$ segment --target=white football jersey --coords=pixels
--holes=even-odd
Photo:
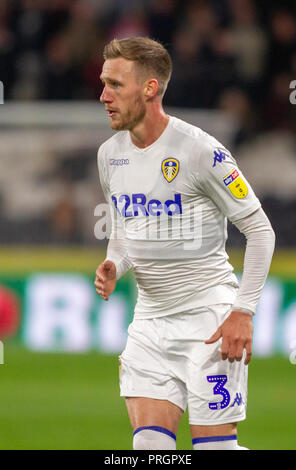
[[[138,296],[135,312],[136,318],[152,318],[195,309],[204,305],[223,303],[233,303],[239,285],[225,250],[227,235],[227,218],[233,222],[248,216],[260,207],[260,203],[229,151],[214,138],[200,129],[174,117],[170,117],[169,122],[161,136],[151,145],[141,150],[132,143],[129,131],[118,132],[101,146],[98,153],[98,163],[101,185],[107,200],[112,208],[114,227],[121,226],[127,246],[127,253],[133,267],[138,289]]]

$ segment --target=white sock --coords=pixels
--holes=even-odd
[[[237,439],[237,435],[228,435],[226,436],[212,436],[196,438],[192,439],[193,449],[196,450],[238,450]]]
[[[136,429],[133,434],[133,450],[176,450],[176,436],[172,432],[165,428],[157,426],[145,426]]]

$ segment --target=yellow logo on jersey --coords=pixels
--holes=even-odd
[[[122,369],[122,365],[120,357],[118,358],[119,362],[119,374],[120,374]]]
[[[178,160],[173,158],[169,158],[164,160],[163,160],[161,169],[164,177],[169,183],[174,180],[177,175],[178,174],[180,165]]]
[[[246,184],[242,178],[240,177],[239,172],[235,169],[223,178],[224,183],[228,188],[230,190],[234,197],[241,199],[246,197],[248,193],[248,189]]]

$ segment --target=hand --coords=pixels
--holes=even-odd
[[[94,284],[96,288],[96,292],[105,300],[107,301],[114,290],[117,282],[116,275],[116,265],[111,261],[107,260],[98,266],[96,273],[96,278]]]
[[[252,333],[253,335],[252,316],[249,314],[234,310],[211,337],[205,341],[205,344],[212,344],[219,340],[222,336],[221,356],[222,360],[228,359],[231,363],[235,360],[240,361],[243,355],[243,350],[246,349],[246,357],[244,363],[246,365],[250,362],[252,354]]]

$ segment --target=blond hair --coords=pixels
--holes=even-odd
[[[119,40],[114,39],[107,44],[104,49],[103,56],[105,60],[121,57],[134,62],[148,74],[157,79],[159,86],[158,94],[162,96],[165,92],[172,73],[172,61],[170,55],[163,45],[156,41],[146,37],[132,37]]]

